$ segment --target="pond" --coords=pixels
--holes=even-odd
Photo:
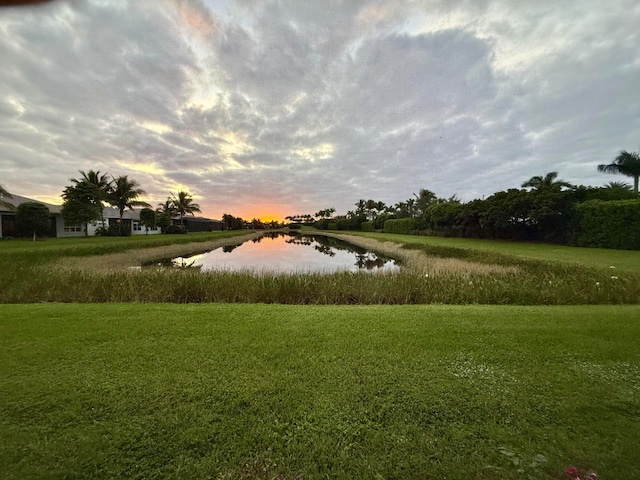
[[[236,245],[223,247],[193,256],[175,258],[165,263],[174,267],[189,268],[198,268],[204,271],[212,270],[290,273],[308,273],[313,272],[330,273],[338,271],[350,271],[393,272],[399,270],[399,263],[395,260],[335,238],[319,235],[278,232],[269,232],[258,238]]]

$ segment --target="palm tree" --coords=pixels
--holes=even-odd
[[[10,209],[10,210],[14,210],[16,208],[12,204],[2,199],[5,198],[12,198],[12,195],[0,185],[0,205]]]
[[[414,195],[416,199],[415,207],[417,211],[416,213],[421,216],[424,214],[429,206],[430,205],[437,200],[436,194],[430,190],[426,189],[420,189],[419,193]]]
[[[608,190],[612,190],[612,191],[629,193],[633,192],[633,188],[628,183],[624,182],[619,182],[616,181],[612,182],[608,182],[603,188]]]
[[[157,207],[156,212],[166,214],[172,217],[177,214],[177,211],[175,207],[170,198],[169,198],[163,203],[158,204],[158,209]]]
[[[139,188],[139,183],[134,180],[129,180],[127,175],[116,178],[112,178],[112,188],[109,194],[108,202],[119,210],[119,233],[122,234],[122,220],[124,212],[127,208],[133,210],[134,207],[139,206],[149,207],[150,205],[143,201],[137,200],[138,197],[145,194],[145,191]]]
[[[640,154],[637,152],[629,152],[622,150],[619,155],[615,158],[614,162],[610,164],[600,164],[597,168],[599,172],[614,174],[620,174],[632,177],[634,178],[634,193],[638,195],[638,187],[640,175]]]
[[[177,213],[176,209],[169,198],[163,203],[158,204],[158,208],[156,210],[156,214],[157,218],[156,223],[161,229],[163,233],[170,227],[172,223],[172,219]]]
[[[88,172],[80,171],[82,178],[78,179],[71,179],[71,181],[77,184],[84,182],[92,186],[95,192],[94,195],[94,204],[98,206],[100,210],[100,221],[104,229],[104,204],[103,202],[108,200],[110,192],[112,188],[112,181],[108,179],[108,174],[101,174],[100,171],[89,170]]]
[[[564,187],[574,189],[575,187],[571,184],[562,180],[556,180],[559,172],[548,172],[545,177],[539,176],[535,176],[530,179],[522,184],[523,188],[531,187],[536,190],[555,190],[559,191]]]
[[[193,215],[197,212],[201,212],[199,204],[193,203],[193,197],[186,192],[180,191],[177,196],[173,194],[170,200],[176,211],[180,217],[180,223],[183,227],[183,219],[184,215],[188,214]]]

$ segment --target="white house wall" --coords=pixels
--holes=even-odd
[[[55,216],[56,228],[56,237],[79,237],[84,236],[84,231],[76,232],[65,232],[65,223],[63,218],[60,214]]]
[[[58,237],[81,237],[85,235],[84,230],[71,232],[65,230],[65,223],[63,217],[56,214],[56,233]],[[132,221],[132,235],[144,235],[147,234],[143,226],[140,230],[133,230],[135,223],[139,224],[139,212],[127,211],[122,219]],[[113,212],[112,209],[106,208],[104,212],[105,224],[109,225],[109,219],[119,219],[119,212]],[[99,221],[94,223],[90,223],[87,228],[88,232],[88,236],[95,236],[97,229],[103,224]],[[160,234],[161,230],[158,228],[154,230],[149,229],[148,234]]]

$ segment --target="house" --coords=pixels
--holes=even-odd
[[[47,207],[51,215],[52,225],[48,236],[55,237],[80,237],[85,235],[84,225],[69,224],[65,222],[61,212],[62,206],[47,203],[11,193],[11,197],[1,196],[1,200],[15,207],[12,209],[0,204],[0,237],[6,238],[18,236],[15,221],[15,210],[21,203],[30,202],[35,202],[43,204]],[[116,226],[122,221],[122,228],[134,235],[145,234],[161,234],[160,228],[148,229],[142,226],[140,219],[140,209],[130,210],[125,210],[121,221],[118,208],[108,206],[103,209],[104,225],[99,221],[87,226],[89,236],[95,235],[98,228]],[[188,232],[208,232],[224,230],[224,222],[202,217],[189,217],[183,217],[183,223]],[[172,219],[174,225],[180,225],[180,219],[176,217]]]
[[[65,222],[61,212],[62,206],[48,203],[11,193],[11,197],[2,196],[2,201],[14,206],[14,209],[8,208],[7,206],[0,204],[0,237],[7,238],[19,235],[16,227],[15,218],[16,213],[15,210],[20,204],[28,202],[36,202],[45,205],[48,209],[51,215],[51,229],[48,236],[55,237],[79,237],[85,235],[84,226],[82,225],[69,224]],[[139,210],[128,210],[124,212],[122,220],[123,226],[133,234],[155,234],[160,233],[160,228],[146,230],[141,224],[140,219]],[[105,207],[103,214],[105,221],[105,226],[116,225],[120,222],[120,217],[118,209],[110,207]],[[94,224],[88,224],[88,235],[95,235],[97,229],[101,226],[101,222],[99,221]]]
[[[147,234],[157,234],[161,233],[160,227],[152,228],[143,227],[140,221],[140,209],[135,209],[133,210],[126,210],[123,212],[122,223],[122,227],[125,231],[129,231],[132,235]],[[105,222],[104,228],[115,227],[120,223],[120,218],[119,209],[112,207],[105,207],[103,211],[103,215]],[[98,228],[102,226],[101,222],[99,221],[94,224],[90,224],[88,227],[88,235],[95,235]]]
[[[0,199],[4,202],[15,207],[12,209],[3,204],[0,204],[0,238],[6,238],[18,236],[15,219],[16,212],[15,210],[20,204],[30,202],[35,202],[43,204],[47,207],[51,215],[51,227],[50,236],[64,236],[57,234],[58,230],[58,225],[61,221],[63,226],[64,224],[61,213],[61,206],[50,204],[11,193],[11,197],[4,195],[0,195]]]
[[[183,224],[187,231],[191,233],[196,232],[207,232],[220,231],[224,230],[224,222],[203,217],[193,217],[189,216],[187,217],[183,217]],[[173,225],[180,225],[180,219],[173,218]]]

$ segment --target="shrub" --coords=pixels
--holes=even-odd
[[[373,224],[374,226],[374,230],[382,230],[384,227],[384,223],[388,220],[393,219],[396,217],[394,215],[385,213],[380,215],[374,220]]]
[[[361,223],[360,229],[365,232],[373,232],[374,228],[374,223],[371,221],[366,221]]]
[[[181,225],[170,225],[165,229],[164,233],[169,234],[183,234],[187,233],[187,231],[185,227]]]
[[[414,218],[403,218],[401,219],[395,219],[387,220],[384,224],[384,229],[385,233],[408,234],[415,234],[418,229],[418,221]]]
[[[578,231],[575,243],[579,246],[633,250],[640,249],[640,200],[627,200],[611,201],[591,200],[575,206],[577,217]]]
[[[16,212],[16,224],[21,234],[26,236],[33,235],[34,241],[37,236],[46,235],[51,227],[51,223],[49,210],[45,205],[38,202],[26,202],[18,205]]]
[[[328,229],[329,221],[329,219],[321,219],[319,220],[318,220],[312,225],[316,228],[320,230],[324,230]]]
[[[97,228],[95,234],[99,236],[131,236],[131,231],[126,225],[120,230],[118,225],[110,225],[106,228],[101,226]]]

